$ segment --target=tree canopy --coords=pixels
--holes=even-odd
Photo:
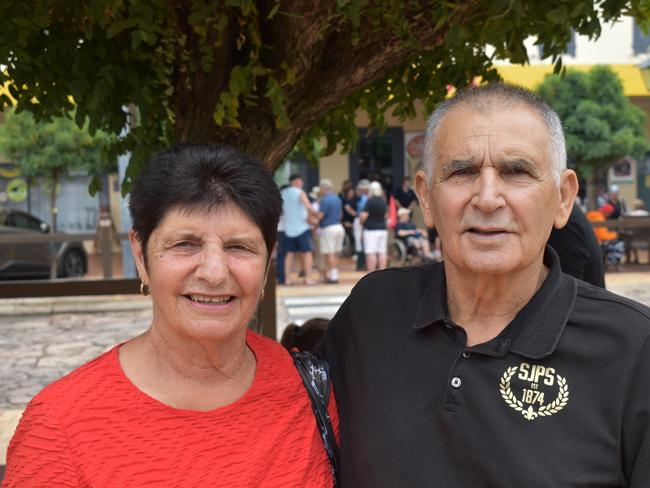
[[[127,123],[130,107],[137,107],[137,118],[130,132],[113,148],[117,153],[132,150],[132,160],[126,179],[134,179],[151,152],[173,142],[199,140],[229,143],[264,160],[273,169],[297,143],[305,151],[313,150],[313,140],[326,140],[324,152],[332,152],[341,142],[345,150],[356,140],[355,113],[364,109],[375,127],[384,127],[383,114],[390,109],[399,117],[413,117],[418,98],[430,109],[447,94],[447,85],[464,86],[475,77],[498,78],[492,62],[503,58],[519,64],[528,61],[524,41],[530,35],[561,68],[560,56],[574,32],[598,37],[602,23],[630,14],[645,22],[650,8],[645,0],[463,0],[450,2],[397,0],[377,2],[365,0],[166,0],[42,0],[38,2],[0,2],[0,64],[7,65],[3,77],[19,111],[28,110],[40,120],[75,111],[78,124],[88,119],[91,133],[98,129],[119,135]]]
[[[90,188],[91,193],[99,191],[101,185],[99,178],[102,174],[114,171],[116,167],[115,160],[108,160],[104,149],[110,142],[110,137],[102,131],[98,131],[91,137],[86,124],[79,128],[72,119],[64,116],[54,118],[51,122],[37,122],[30,112],[17,113],[12,109],[7,112],[4,123],[0,124],[0,152],[11,159],[24,177],[29,179],[43,178],[49,187],[51,216],[50,232],[57,232],[57,216],[56,199],[58,183],[69,171],[84,170],[93,176]],[[50,244],[50,278],[56,278],[57,274],[56,248]]]
[[[0,125],[0,151],[15,163],[16,167],[20,169],[22,175],[28,178],[37,178],[41,177],[56,180],[68,171],[83,170],[96,177],[116,169],[115,161],[109,161],[103,151],[110,142],[110,137],[102,131],[96,132],[94,136],[90,135],[87,124],[79,128],[72,119],[61,117],[54,118],[50,123],[37,122],[29,112],[17,113],[13,110],[8,110],[4,123]]]
[[[548,76],[538,88],[539,93],[556,111],[562,120],[567,144],[567,157],[574,163],[579,174],[587,180],[590,187],[588,193],[591,204],[595,204],[593,186],[618,159],[624,156],[640,157],[649,147],[645,133],[645,113],[639,108],[633,105],[624,94],[621,82],[617,75],[607,66],[596,66],[588,72],[568,70],[563,78]]]

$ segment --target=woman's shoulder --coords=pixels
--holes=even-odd
[[[278,360],[282,360],[287,361],[291,360],[289,353],[281,344],[269,338],[248,329],[246,340],[250,347],[258,358],[260,357]]]
[[[61,408],[65,409],[71,404],[76,403],[84,396],[85,392],[91,391],[109,375],[119,370],[118,363],[118,345],[114,347],[95,358],[80,366],[61,378],[48,385],[31,400],[30,406],[41,404],[48,405],[48,408]]]
[[[249,330],[247,333],[247,343],[255,355],[258,362],[258,367],[256,379],[257,386],[264,385],[265,389],[277,389],[278,391],[290,389],[295,389],[297,385],[302,384],[292,357],[288,351],[278,342]]]

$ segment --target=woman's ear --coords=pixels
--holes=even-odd
[[[134,229],[131,229],[128,234],[132,252],[140,280],[147,285],[149,285],[149,280],[146,266],[145,261],[144,251],[140,242]]]

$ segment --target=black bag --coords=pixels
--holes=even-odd
[[[339,468],[338,459],[339,455],[333,428],[327,407],[329,399],[330,386],[329,369],[327,362],[320,359],[308,352],[293,352],[292,356],[310,398],[312,407],[325,449],[330,462],[335,487],[339,487]]]

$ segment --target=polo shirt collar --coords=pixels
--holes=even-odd
[[[543,358],[553,353],[561,337],[575,301],[577,288],[576,279],[561,272],[558,256],[551,247],[546,246],[543,263],[549,268],[549,272],[541,287],[496,339],[499,343],[507,346],[510,351],[532,359]],[[421,297],[413,326],[414,330],[437,324],[451,323],[446,302],[446,282],[443,264],[434,267],[430,280]]]

